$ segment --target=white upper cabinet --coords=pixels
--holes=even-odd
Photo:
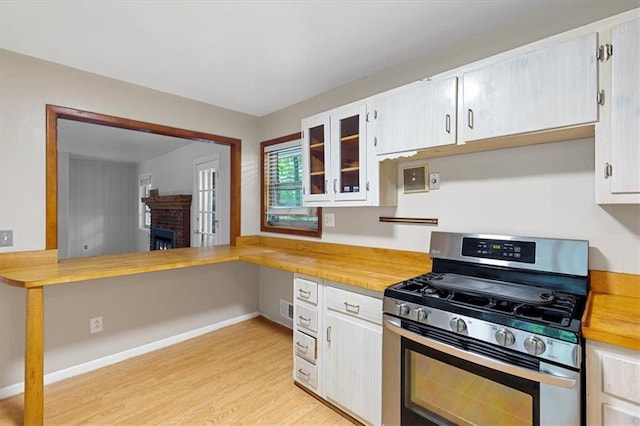
[[[480,140],[580,125],[594,122],[598,120],[597,93],[597,35],[593,33],[549,47],[543,48],[464,73],[462,77],[462,107],[460,111],[460,134],[464,142]]]
[[[379,155],[411,151],[456,143],[457,77],[452,77],[444,79],[419,81],[379,95],[373,98],[371,102],[374,118],[375,144]]]
[[[335,168],[332,176],[331,187],[335,200],[366,200],[367,182],[366,121],[366,104],[362,103],[339,108],[332,111],[330,120],[331,120],[332,147],[334,147],[332,154],[332,164]]]
[[[373,143],[367,135],[368,127],[367,106],[366,102],[357,102],[302,120],[303,144],[303,200],[305,206],[319,207],[395,205],[396,196],[397,168],[378,164]]]
[[[329,192],[329,184],[331,172],[330,165],[330,159],[331,155],[330,146],[330,129],[329,116],[324,114],[311,117],[302,121],[303,143],[302,142],[303,162],[303,195],[304,201],[328,201],[332,198]]]
[[[640,34],[640,19],[635,19],[615,26],[601,33],[601,86],[605,93],[600,122],[596,127],[596,166],[595,170],[596,188],[596,202],[601,203],[640,203],[640,50],[639,46]]]

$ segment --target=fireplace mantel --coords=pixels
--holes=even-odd
[[[190,247],[190,211],[192,195],[170,195],[160,196],[157,189],[151,189],[149,197],[140,199],[150,207],[151,211],[151,228],[173,231],[175,235],[173,244],[173,248]],[[154,251],[153,243],[150,238],[150,249]]]
[[[152,210],[155,209],[190,209],[192,197],[191,195],[170,195],[160,196],[157,189],[151,189],[149,197],[142,198],[142,202],[146,203]]]

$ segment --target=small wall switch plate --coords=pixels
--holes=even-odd
[[[0,230],[0,247],[8,247],[13,246],[13,231],[11,230]]]
[[[101,317],[95,317],[90,319],[90,333],[98,333],[103,331],[103,317],[99,316]]]
[[[440,178],[439,173],[435,172],[437,173],[429,173],[429,189],[432,190],[436,190],[440,188]]]
[[[335,214],[333,213],[325,213],[324,216],[324,222],[323,222],[325,227],[335,227]]]

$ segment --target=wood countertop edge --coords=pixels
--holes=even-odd
[[[640,351],[640,326],[637,326],[639,322],[637,316],[633,323],[629,317],[629,322],[635,330],[633,334],[621,334],[599,328],[598,325],[592,322],[593,317],[594,301],[598,296],[607,296],[615,302],[617,300],[635,300],[636,298],[607,293],[590,292],[588,296],[582,320],[582,333],[584,338],[634,350]],[[609,308],[613,311],[616,311],[615,303]],[[640,298],[637,303],[640,305]]]
[[[177,259],[162,259],[163,255],[158,252],[144,253],[135,253],[58,261],[56,252],[46,254],[42,251],[34,252],[30,262],[29,251],[10,256],[5,255],[4,259],[19,258],[21,262],[15,263],[6,262],[0,264],[0,282],[11,286],[23,288],[33,288],[154,272],[235,261],[240,261],[344,283],[356,287],[382,292],[387,286],[407,278],[407,273],[397,275],[385,271],[392,266],[392,261],[380,261],[376,259],[365,260],[342,255],[335,256],[325,253],[313,252],[305,255],[299,251],[281,247],[258,245],[221,246],[204,250],[199,248],[194,256],[191,248],[172,250]],[[412,276],[419,275],[423,270],[412,265],[407,271],[416,271]],[[42,271],[32,272],[34,261],[43,266]],[[427,272],[430,268],[430,261],[423,271]],[[376,249],[384,254],[385,249]],[[363,265],[359,272],[358,265]]]

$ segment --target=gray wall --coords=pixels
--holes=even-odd
[[[9,52],[0,49],[0,229],[14,230],[14,247],[0,249],[1,252],[45,249],[45,104],[52,104],[192,130],[242,139],[242,209],[241,226],[243,234],[255,234],[258,230],[258,159],[257,118],[247,115]],[[257,270],[254,266],[235,264],[204,269],[194,268],[84,283],[71,284],[45,290],[46,342],[45,368],[47,372],[65,368],[145,343],[257,310]],[[21,382],[23,378],[25,291],[0,284],[0,389]],[[88,319],[100,315],[104,315],[105,333],[89,335]]]

